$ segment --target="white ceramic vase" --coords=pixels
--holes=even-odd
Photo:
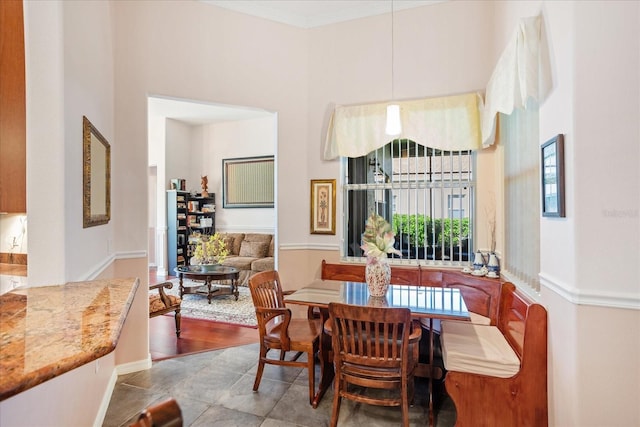
[[[473,264],[474,270],[478,270],[482,269],[485,265],[485,261],[483,256],[481,252],[478,250],[475,254]]]
[[[487,265],[489,273],[490,272],[494,272],[492,273],[497,274],[500,272],[500,268],[499,261],[495,253],[491,253],[489,256],[489,261]]]
[[[378,258],[370,257],[367,261],[365,272],[365,277],[368,287],[370,296],[375,297],[382,297],[386,296],[387,290],[390,282],[391,274],[391,270],[390,266],[385,258]]]

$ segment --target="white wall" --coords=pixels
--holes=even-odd
[[[65,257],[66,238],[65,233],[65,158],[64,95],[63,4],[59,1],[44,2],[25,2],[26,97],[27,121],[27,208],[30,233],[28,272],[30,285],[61,283],[67,280]],[[77,194],[79,200],[82,196],[81,190]],[[81,182],[83,176],[79,175],[77,179]]]
[[[102,226],[83,228],[82,211],[82,117],[86,116],[111,145],[112,163],[117,163],[118,152],[126,149],[124,142],[116,139],[114,129],[114,80],[113,39],[109,5],[101,2],[63,2],[64,37],[64,150],[65,158],[64,169],[65,195],[64,224],[65,234],[66,280],[75,280],[87,278],[113,253],[113,222]],[[128,189],[112,181],[111,196]],[[112,214],[117,217],[117,203],[112,208]],[[146,210],[142,210],[142,215],[146,220]]]
[[[202,163],[198,169],[208,176],[209,182],[209,192],[216,192],[216,228],[221,231],[238,232],[260,232],[275,233],[276,222],[275,208],[223,208],[222,165],[222,159],[275,155],[277,119],[272,115],[268,117],[220,123],[202,126],[202,140],[201,155],[193,157],[202,159]]]
[[[154,168],[156,173],[155,177],[154,186],[147,191],[155,191],[154,203],[148,202],[149,217],[153,216],[155,220],[149,220],[149,224],[155,224],[150,229],[149,233],[150,237],[149,248],[156,255],[152,258],[149,254],[149,264],[156,266],[158,275],[167,275],[167,257],[165,248],[167,243],[166,200],[165,184],[168,180],[166,173],[166,158],[165,147],[166,121],[164,117],[156,116],[148,114],[148,163],[150,167]]]
[[[141,186],[146,182],[146,123],[146,95],[151,93],[174,98],[198,100],[206,103],[249,106],[278,113],[278,161],[282,164],[306,164],[306,133],[308,80],[307,65],[308,49],[307,34],[304,30],[232,12],[198,2],[112,2],[112,8],[115,21],[116,97],[119,101],[116,111],[117,139],[135,142],[128,147],[127,155],[119,157],[118,176],[139,177],[128,184],[130,192],[120,194],[119,205],[128,213],[134,212],[144,201],[133,195],[146,193]],[[281,185],[279,203],[296,207],[282,212],[278,220],[293,241],[308,234],[307,198],[308,182],[304,166],[295,179],[279,176]],[[119,250],[134,250],[145,245],[147,233],[141,234],[139,229],[146,229],[145,219],[125,214],[126,222],[116,220]]]
[[[637,362],[640,351],[640,273],[639,269],[640,243],[638,144],[640,137],[637,120],[640,115],[640,4],[636,2],[498,2],[497,9],[496,43],[504,43],[519,18],[543,13],[550,47],[554,88],[540,110],[541,143],[558,133],[565,133],[566,199],[567,217],[561,219],[541,218],[541,299],[549,312],[549,384],[551,425],[623,426],[640,424],[640,412],[637,403],[640,398],[640,367]]]
[[[176,178],[186,179],[185,191],[191,191],[199,188],[200,180],[197,176],[198,172],[194,171],[192,165],[194,161],[192,154],[193,135],[194,131],[192,126],[180,121],[171,119],[166,119],[165,150],[165,172],[166,178],[164,184],[166,189],[170,189],[170,180]]]
[[[114,352],[103,357],[52,379],[21,393],[0,402],[0,425],[10,427],[57,426],[85,426],[100,425],[102,420],[96,420],[96,415],[103,399],[104,390],[115,384],[115,378],[112,374],[114,366]]]

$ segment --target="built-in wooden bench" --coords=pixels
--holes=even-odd
[[[530,301],[509,282],[501,285],[500,305],[496,325],[475,325],[471,323],[448,321],[442,322],[442,349],[446,372],[445,383],[447,392],[455,404],[457,416],[456,427],[471,426],[548,426],[547,381],[547,312],[541,305]]]

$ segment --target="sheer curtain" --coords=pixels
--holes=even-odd
[[[530,98],[542,103],[551,90],[552,84],[548,46],[544,30],[542,15],[533,17],[521,18],[507,46],[500,56],[486,89],[486,98],[482,113],[482,141],[484,148],[492,145],[495,140],[495,133],[496,119],[499,113],[509,115],[515,110],[525,108]]]
[[[534,291],[539,291],[540,251],[540,153],[538,104],[531,99],[525,109],[517,108],[508,116],[500,114],[500,141],[504,149],[505,251],[502,262],[502,273],[510,280],[530,286]]]

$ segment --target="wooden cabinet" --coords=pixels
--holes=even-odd
[[[173,275],[176,266],[188,265],[195,246],[193,236],[198,233],[210,235],[215,233],[215,194],[211,194],[207,197],[193,196],[187,192],[174,190],[167,190],[167,247],[168,269],[169,274]]]
[[[26,111],[25,88],[25,64],[23,4],[22,0],[1,0],[0,5],[0,181],[0,212],[15,213],[26,213]]]

